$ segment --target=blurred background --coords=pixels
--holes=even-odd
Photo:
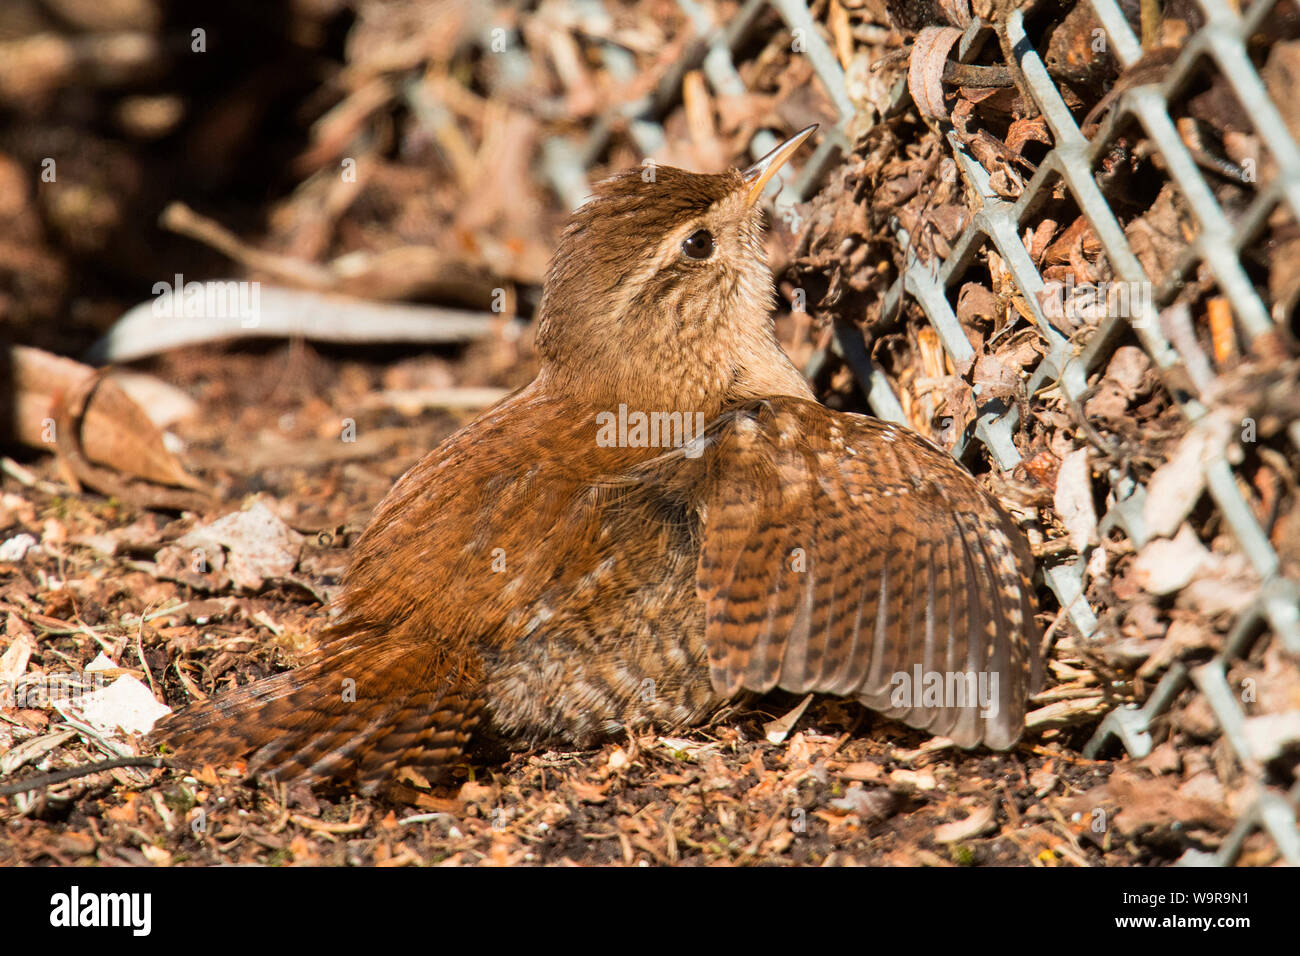
[[[271,464],[304,462],[286,438],[336,432],[343,416],[371,427],[432,421],[435,431],[529,380],[533,372],[530,325],[553,244],[567,214],[607,172],[651,160],[704,171],[719,171],[812,121],[835,127],[836,111],[772,8],[750,4],[740,25],[738,4],[556,2],[516,5],[472,0],[192,4],[144,0],[19,2],[0,10],[0,324],[6,340],[99,364],[130,364],[180,388],[205,411],[183,431],[191,465],[226,496],[277,484]],[[208,280],[256,282],[257,321],[222,323],[217,315],[155,313],[104,338],[135,305],[156,303],[158,283],[173,287]],[[730,91],[711,88],[701,69],[713,39],[730,25],[737,53]],[[795,214],[773,236],[778,268],[793,252]],[[811,351],[808,321],[787,328],[786,342],[806,361]],[[175,409],[145,409],[167,427],[194,410],[173,393]],[[388,476],[359,496],[356,513],[365,515]]]

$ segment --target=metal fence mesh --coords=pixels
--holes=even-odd
[[[1279,329],[1242,263],[1242,253],[1279,205],[1300,222],[1300,151],[1247,53],[1246,42],[1283,0],[1245,4],[1198,0],[1205,24],[1188,36],[1172,65],[1154,81],[1125,88],[1100,126],[1085,136],[1026,30],[1024,10],[1010,10],[1001,26],[1006,64],[1046,121],[1053,146],[1015,202],[1001,197],[990,185],[990,174],[952,130],[944,134],[951,157],[978,205],[946,258],[921,259],[901,224],[893,227],[907,264],[885,298],[884,310],[892,311],[905,296],[918,304],[956,368],[968,367],[975,351],[947,296],[983,248],[997,250],[1047,348],[1025,385],[1029,395],[1054,385],[1076,403],[1084,397],[1093,376],[1130,330],[1159,369],[1182,368],[1191,385],[1172,394],[1188,423],[1208,414],[1203,392],[1215,384],[1212,366],[1174,302],[1185,278],[1201,271],[1230,303],[1239,328],[1253,351],[1278,349]],[[1300,837],[1296,816],[1300,783],[1287,792],[1266,784],[1239,704],[1226,676],[1229,665],[1263,639],[1279,640],[1290,654],[1300,654],[1300,587],[1281,573],[1278,555],[1238,487],[1231,446],[1203,463],[1205,485],[1225,525],[1263,583],[1254,601],[1235,621],[1220,651],[1208,662],[1190,669],[1175,660],[1142,706],[1120,706],[1105,717],[1083,753],[1094,758],[1114,739],[1134,758],[1153,750],[1152,724],[1186,691],[1202,695],[1241,766],[1254,779],[1255,797],[1216,854],[1188,850],[1181,864],[1231,865],[1254,829],[1267,831],[1286,862],[1300,866]],[[803,0],[749,0],[731,22],[717,25],[695,0],[677,0],[697,29],[697,41],[652,94],[624,109],[621,119],[642,153],[651,155],[664,140],[660,120],[675,103],[684,73],[699,68],[717,95],[745,92],[734,53],[769,5],[777,11],[820,79],[840,119],[799,173],[784,185],[777,202],[791,204],[808,199],[825,172],[849,147],[845,132],[854,116],[844,72]],[[1130,315],[1109,315],[1082,341],[1059,329],[1044,307],[1045,281],[1021,238],[1027,220],[1062,184],[1098,238],[1117,281],[1149,284],[1154,293]],[[1118,129],[1134,122],[1159,153],[1170,178],[1187,202],[1198,230],[1165,277],[1148,276],[1093,171]],[[1260,183],[1248,208],[1230,215],[1220,205],[1175,123],[1170,105],[1197,71],[1209,67],[1224,76],[1278,170],[1271,181]],[[1083,638],[1099,634],[1098,612],[1085,597],[1087,553],[1043,567],[1044,579]],[[547,172],[556,190],[576,206],[586,194],[585,167],[595,160],[610,138],[611,122],[599,122],[578,151],[557,144],[547,156]],[[1005,472],[1022,461],[1013,439],[1022,411],[973,396],[979,414],[970,435]],[[1146,488],[1128,473],[1112,470],[1110,508],[1100,519],[1101,532],[1118,528],[1139,548],[1152,536],[1142,517]],[[857,353],[853,362],[873,412],[882,417],[904,422],[903,409],[885,373],[868,362],[861,342],[837,325],[834,351]],[[1143,59],[1142,45],[1115,0],[1081,0],[1091,4],[1111,51],[1125,70]],[[953,55],[965,60],[992,34],[992,24],[963,16],[965,32]],[[755,158],[777,145],[774,135],[763,132],[750,145]],[[1289,423],[1289,439],[1300,447],[1300,422]],[[969,441],[963,435],[952,452],[963,458]],[[908,95],[900,81],[895,98]]]

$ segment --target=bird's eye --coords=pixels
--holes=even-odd
[[[708,259],[712,255],[714,248],[714,240],[712,234],[707,229],[700,229],[693,233],[682,242],[682,251],[687,257],[698,260]]]

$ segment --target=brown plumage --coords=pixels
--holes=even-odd
[[[540,373],[532,383],[453,435],[404,475],[378,508],[357,546],[331,626],[310,663],[177,713],[157,733],[190,759],[220,763],[247,756],[250,770],[286,780],[336,780],[374,790],[405,766],[427,774],[458,759],[476,735],[520,745],[589,746],[632,727],[676,728],[706,719],[728,697],[775,688],[846,695],[900,720],[971,746],[1009,747],[1021,732],[1026,699],[1041,670],[1026,541],[1004,512],[948,455],[904,428],[821,407],[774,339],[756,196],[808,130],[748,171],[703,176],[660,166],[648,183],[637,170],[606,181],[567,226],[548,275],[539,322]],[[896,693],[896,674],[922,672],[996,674],[994,707]]]

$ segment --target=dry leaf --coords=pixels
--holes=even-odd
[[[962,35],[963,30],[953,27],[928,26],[922,29],[917,35],[912,49],[908,75],[908,89],[922,116],[943,121],[949,119],[949,112],[945,104],[942,79],[949,52]]]
[[[182,465],[165,446],[160,432],[150,419],[112,379],[99,381],[86,403],[78,435],[70,436],[80,447],[87,460],[153,483],[201,490],[202,484],[186,473]],[[15,407],[11,411],[12,439],[32,447],[53,451],[57,443],[56,407],[61,400],[90,384],[97,373],[92,367],[37,349],[15,345],[1,361],[9,361],[13,371]]]

